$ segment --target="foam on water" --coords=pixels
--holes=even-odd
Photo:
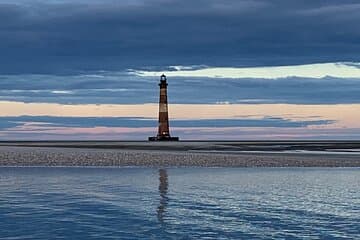
[[[0,239],[120,239],[153,238],[160,239],[169,238],[200,239],[212,238],[223,239],[267,239],[271,238],[288,239],[314,238],[327,239],[357,239],[360,235],[360,170],[356,168],[346,169],[313,168],[257,169],[221,168],[177,168],[165,169],[143,168],[15,168],[0,168]]]

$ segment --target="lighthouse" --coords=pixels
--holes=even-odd
[[[172,137],[170,136],[169,125],[168,108],[167,93],[167,86],[168,86],[166,77],[164,74],[160,77],[160,81],[159,85],[160,89],[159,106],[159,110],[158,129],[158,133],[156,137],[149,137],[149,141],[179,141],[179,137]]]

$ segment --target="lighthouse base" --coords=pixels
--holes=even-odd
[[[170,137],[160,136],[157,136],[153,137],[149,137],[148,140],[151,141],[179,141],[179,137]]]

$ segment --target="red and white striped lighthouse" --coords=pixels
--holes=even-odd
[[[172,137],[170,136],[169,125],[168,108],[167,93],[167,85],[168,87],[166,76],[163,74],[160,78],[160,82],[159,84],[160,88],[159,109],[158,129],[158,133],[156,137],[149,137],[149,141],[177,141],[180,139],[177,137]]]

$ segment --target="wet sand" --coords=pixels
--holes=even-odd
[[[360,147],[360,142],[234,142],[198,142],[157,143],[141,142],[0,142],[0,166],[136,166],[159,167],[360,167],[360,155],[357,151]],[[307,151],[306,153],[290,152],[294,151]]]

